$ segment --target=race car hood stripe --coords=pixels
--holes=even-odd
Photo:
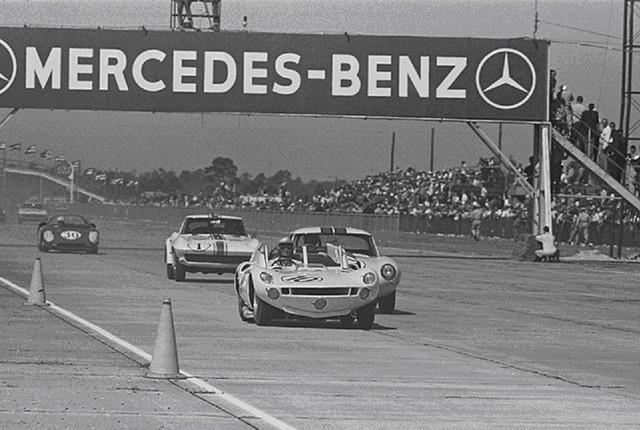
[[[214,247],[213,254],[216,255],[222,256],[227,254],[226,243],[227,242],[221,241],[215,241],[214,243]]]

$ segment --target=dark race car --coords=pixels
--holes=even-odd
[[[72,252],[77,252],[82,251],[93,254],[98,253],[99,239],[99,233],[95,224],[89,222],[84,216],[75,214],[57,214],[38,226],[38,249],[42,252],[47,252],[53,250]]]

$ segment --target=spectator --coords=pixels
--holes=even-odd
[[[556,97],[551,101],[550,106],[550,115],[552,126],[558,130],[565,136],[568,134],[568,128],[565,113],[564,103],[562,99],[561,91],[558,91]]]
[[[535,165],[534,163],[535,159],[532,155],[529,158],[529,163],[524,169],[524,174],[527,179],[527,182],[533,186],[534,181],[535,169]]]
[[[586,146],[587,144],[587,153],[593,161],[597,161],[598,151],[599,123],[600,124],[599,112],[595,108],[595,104],[591,103],[588,106],[588,110],[584,111],[581,116],[582,123],[586,126],[585,132],[587,139]]]
[[[558,253],[557,245],[555,237],[551,234],[548,226],[544,226],[543,230],[543,234],[535,236],[535,239],[542,244],[542,249],[535,250],[536,261],[538,261],[552,257],[555,257]]]
[[[611,122],[610,124],[611,132],[611,138],[610,136],[611,143],[608,149],[608,153],[610,162],[608,163],[609,173],[617,182],[622,182],[624,178],[623,172],[624,173],[626,169],[627,140],[624,137],[620,129],[616,127],[615,123]]]
[[[638,189],[638,171],[640,168],[640,152],[636,151],[636,146],[632,144],[629,148],[629,153],[627,154],[626,167],[627,165],[626,174],[626,182],[630,191],[635,195],[637,195]]]
[[[193,19],[191,11],[191,6],[192,0],[173,0],[177,3],[178,20],[181,27],[188,28],[193,28]]]
[[[561,103],[562,107],[562,118],[561,116],[565,131],[565,135],[569,135],[571,125],[572,121],[572,105],[574,101],[574,97],[573,93],[569,90],[567,85],[562,85],[559,94],[559,99]]]
[[[602,130],[600,134],[599,141],[599,151],[598,155],[597,162],[605,171],[608,171],[608,148],[611,143],[611,137],[612,129],[607,119],[603,118],[601,122]]]
[[[586,126],[581,122],[582,115],[585,111],[585,107],[583,103],[583,95],[578,95],[575,102],[571,106],[572,113],[571,120],[571,136],[574,144],[584,152],[586,148],[586,141],[585,141],[587,133],[585,133]]]
[[[575,216],[572,231],[570,236],[569,241],[572,245],[576,245],[580,243],[580,235],[584,241],[584,245],[589,244],[589,228],[591,221],[590,215],[585,207],[581,207],[579,213]]]
[[[471,234],[472,238],[476,241],[480,241],[480,230],[483,218],[485,214],[483,209],[478,202],[473,202],[473,209],[471,213],[471,222],[472,220],[471,229]]]

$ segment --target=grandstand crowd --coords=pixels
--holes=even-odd
[[[530,200],[522,193],[518,194],[512,177],[505,178],[495,158],[487,160],[481,158],[476,166],[468,167],[464,161],[459,167],[443,169],[435,172],[410,169],[379,173],[340,185],[308,197],[293,197],[283,183],[278,195],[252,197],[235,195],[232,188],[221,186],[210,196],[192,196],[184,201],[174,197],[138,203],[162,205],[192,205],[216,208],[293,211],[339,212],[406,216],[429,220],[447,218],[453,220],[470,219],[475,208],[481,208],[486,221],[511,220],[514,234],[528,231]],[[583,95],[575,96],[566,84],[556,88],[556,75],[552,72],[549,108],[553,126],[619,182],[626,184],[634,194],[638,194],[638,170],[640,166],[640,152],[633,145],[628,148],[620,130],[612,121],[602,118],[592,102],[585,108]],[[571,157],[558,145],[554,144],[551,157],[552,214],[558,238],[570,242],[586,244],[593,240],[600,242],[603,226],[607,223],[619,223],[618,199],[587,172],[583,166]],[[518,169],[532,184],[537,168],[536,160],[531,156],[529,166],[518,165]],[[623,222],[640,228],[640,220],[635,212],[623,213]],[[586,218],[589,228],[584,228]]]

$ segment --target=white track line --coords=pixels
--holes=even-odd
[[[184,371],[179,372],[187,378],[186,382],[191,384],[206,392],[206,394],[214,394],[254,416],[281,430],[296,430],[295,428],[229,394]],[[96,325],[62,308],[47,300],[47,309],[68,319],[107,339],[109,341],[123,348],[149,362],[152,360],[152,356],[139,348],[117,337],[111,333]],[[4,278],[0,277],[0,282],[24,297],[28,299],[29,291]]]

